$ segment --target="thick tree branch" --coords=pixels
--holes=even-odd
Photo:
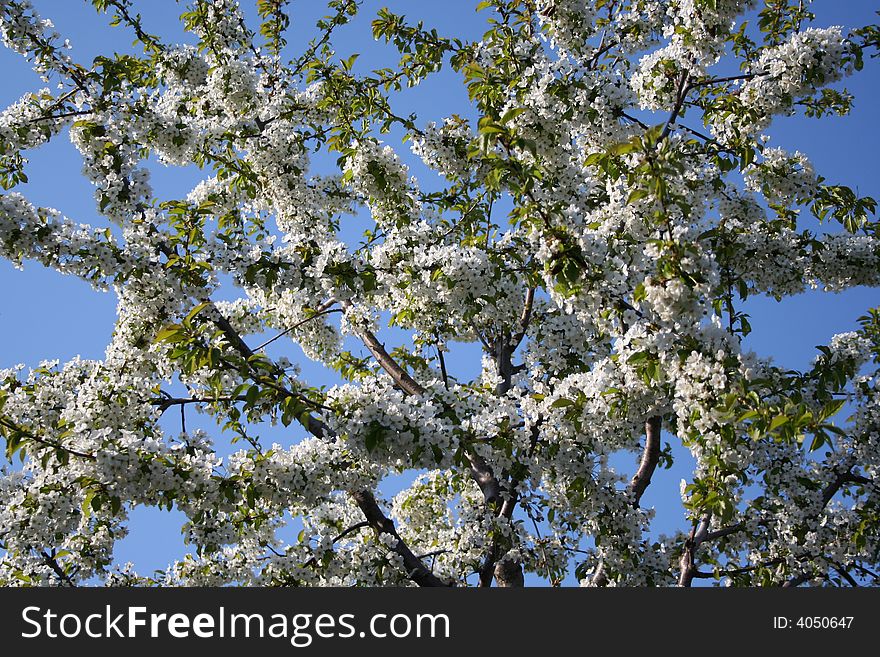
[[[494,353],[497,369],[501,380],[496,387],[496,393],[500,398],[508,393],[512,387],[513,370],[512,359],[513,347],[506,334],[504,334],[494,343]]]
[[[417,382],[395,361],[375,335],[367,329],[357,328],[357,334],[378,363],[401,389],[408,394],[419,396],[426,394],[426,390]],[[483,457],[471,450],[466,450],[465,455],[470,465],[471,476],[480,488],[487,506],[494,509],[501,498],[502,485],[491,467]],[[489,551],[481,572],[481,585],[488,576],[490,583],[498,555],[498,548],[494,546]],[[504,386],[509,388],[512,375],[508,366],[502,375],[501,394],[505,393]],[[501,360],[505,355],[509,358],[509,344],[504,348],[499,340],[498,355],[499,363],[506,362]],[[514,512],[511,506],[509,513]]]
[[[654,416],[647,420],[645,424],[646,439],[639,467],[637,471],[630,482],[629,489],[633,496],[633,506],[637,507],[642,496],[650,483],[659,460],[661,447],[661,416]]]
[[[357,333],[374,358],[402,390],[408,394],[419,396],[424,395],[426,390],[417,382],[390,356],[384,346],[370,330],[358,328]],[[467,449],[466,456],[470,464],[472,477],[481,489],[487,504],[492,505],[496,504],[500,496],[501,488],[500,484],[492,469],[483,457]]]
[[[840,564],[835,564],[833,567],[836,572],[848,583],[849,583],[851,587],[856,588],[860,587],[859,583],[855,580],[845,567]]]
[[[837,475],[838,476],[823,489],[821,509],[824,510],[836,493],[840,491],[846,484],[853,483],[863,485],[867,485],[873,483],[870,479],[857,475],[850,471],[846,471]]]
[[[511,351],[515,351],[524,338],[531,321],[534,304],[535,293],[536,291],[534,287],[530,287],[527,291],[524,303],[524,307],[520,317],[518,331],[513,336],[511,340]]]
[[[371,331],[357,327],[356,330],[359,337],[379,364],[389,375],[396,384],[405,392],[411,395],[420,396],[425,393],[425,389],[419,384],[388,354],[383,345]]]
[[[510,559],[504,559],[497,563],[494,569],[494,578],[500,588],[520,588],[524,587],[524,575],[522,565],[517,561]]]
[[[795,588],[814,579],[814,574],[805,572],[793,577],[784,583],[782,584],[782,588]]]
[[[229,321],[212,303],[211,307],[213,311],[212,320],[223,333],[225,338],[229,341],[232,347],[242,356],[247,359],[251,358],[255,353],[247,344],[240,335],[234,328]]]
[[[377,535],[387,534],[397,540],[392,550],[402,557],[409,578],[421,587],[436,587],[449,586],[449,584],[435,576],[408,547],[398,534],[392,520],[385,516],[379,507],[372,493],[366,490],[352,492],[352,498],[361,510],[367,522]]]
[[[479,572],[480,587],[489,587],[494,579],[500,587],[515,587],[524,585],[524,578],[521,563],[509,559],[499,560],[503,555],[503,544],[497,537],[493,537]],[[494,344],[494,353],[497,369],[501,379],[496,388],[496,393],[500,398],[508,393],[512,386],[513,368],[512,364],[513,342],[507,332],[502,332]],[[512,518],[518,499],[517,488],[520,482],[512,476],[506,484],[506,497],[495,515],[508,521]],[[534,291],[530,290],[527,296],[523,313],[520,323],[521,331],[525,331],[531,312]],[[501,482],[492,474],[491,480],[492,492],[496,501],[501,498],[502,490]],[[491,468],[486,467],[487,471],[491,474]],[[535,429],[533,444],[536,442]],[[487,503],[492,504],[487,496]]]
[[[685,542],[684,547],[680,561],[680,569],[678,585],[681,587],[690,587],[694,578],[697,576],[698,570],[695,563],[695,555],[698,548],[706,539],[708,535],[708,529],[711,519],[711,514],[704,514],[698,523],[694,525],[689,538]]]

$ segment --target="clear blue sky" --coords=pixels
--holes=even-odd
[[[20,363],[35,367],[42,359],[101,358],[115,320],[115,296],[96,292],[84,283],[27,262],[23,272],[0,260],[0,369]],[[829,182],[847,184],[862,194],[880,198],[875,157],[880,153],[880,132],[875,125],[880,94],[880,60],[867,60],[865,70],[844,82],[857,98],[851,116],[824,119],[782,118],[771,129],[772,145],[805,152]],[[753,331],[747,344],[762,355],[772,355],[779,364],[794,368],[805,367],[815,355],[814,345],[826,343],[832,334],[855,328],[857,316],[880,300],[876,290],[856,289],[839,294],[809,293],[778,303],[771,299],[753,298],[748,303]],[[367,0],[360,17],[338,34],[337,54],[363,53],[358,67],[392,66],[396,60],[391,49],[371,42],[368,24],[379,7],[385,6],[436,27],[442,35],[476,39],[485,29],[486,14],[472,11],[476,1]],[[45,147],[29,153],[28,183],[17,188],[34,203],[57,208],[77,222],[107,225],[97,213],[90,184],[79,174],[81,163],[77,152],[63,135]],[[74,46],[72,56],[83,64],[108,51],[131,51],[131,34],[125,30],[106,27],[106,17],[98,16],[89,3],[76,0],[34,0],[36,6]],[[165,565],[182,551],[179,514],[139,508],[132,516],[131,535],[117,546],[118,562],[133,561],[141,573]],[[422,123],[463,111],[466,96],[454,73],[443,73],[432,81],[405,93],[398,100],[399,113],[418,112]],[[677,481],[689,473],[685,463],[657,474],[642,503],[658,507],[657,528],[668,532],[683,524]],[[816,0],[817,26],[835,25],[854,26],[876,21],[877,3],[870,0]],[[0,69],[3,73],[0,101],[4,107],[25,93],[45,86],[17,54],[0,48]],[[171,0],[153,0],[137,3],[148,30],[170,41],[193,40],[182,32],[176,19],[184,6]],[[172,169],[152,165],[152,184],[161,199],[182,198],[205,174],[196,168]],[[320,0],[291,2],[293,29],[288,39],[295,50],[323,10]],[[479,357],[472,348],[457,351],[449,367],[465,378],[479,370]],[[304,375],[312,384],[333,383],[332,376],[302,361]],[[419,162],[407,159],[415,174],[426,181],[431,179]],[[240,0],[253,16],[253,0]]]

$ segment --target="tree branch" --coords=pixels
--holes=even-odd
[[[334,299],[321,306],[312,314],[296,323],[263,343],[254,349],[255,353],[261,351],[269,345],[300,327],[310,321],[321,316],[336,312],[341,312],[341,309],[333,309],[332,306],[336,303]]]
[[[801,573],[782,584],[782,588],[795,588],[813,579],[815,575],[806,573]]]
[[[715,531],[692,534],[691,538],[686,541],[681,563],[680,586],[689,586],[692,578],[707,578],[714,577],[716,573],[709,573],[698,571],[693,562],[694,553],[701,543],[733,534],[744,529],[744,523],[738,523]],[[828,505],[836,493],[849,483],[868,485],[874,483],[871,479],[855,474],[848,470],[839,474],[822,491],[821,505],[819,513]],[[782,559],[776,559],[759,565],[719,571],[720,576],[728,576],[746,573],[761,568],[781,563]],[[792,577],[781,585],[785,588],[796,587],[814,578],[815,574],[805,572]],[[848,572],[842,567],[834,567],[847,581]]]
[[[159,407],[159,411],[164,411],[172,406],[205,403],[232,402],[247,400],[245,396],[239,396],[237,397],[217,397],[213,398],[207,397],[200,397],[180,398],[170,397],[150,400],[149,404]]]
[[[836,572],[854,588],[858,588],[860,587],[859,583],[855,580],[845,567],[840,564],[836,564],[832,566]]]
[[[524,575],[522,565],[517,561],[507,558],[497,563],[494,569],[494,574],[495,580],[500,588],[520,588],[524,587]]]
[[[738,523],[715,531],[707,532],[704,542],[713,540],[733,534],[744,529],[744,523]]]
[[[749,566],[718,571],[717,575],[728,577],[747,573],[781,563],[782,559],[775,559],[760,564]],[[716,573],[712,572],[698,571],[693,572],[693,578],[704,579],[716,578]]]
[[[845,484],[854,483],[864,485],[868,485],[874,483],[870,479],[857,475],[848,470],[848,471],[838,474],[834,481],[828,484],[823,491],[821,509],[823,509],[828,505],[835,494],[841,490]]]
[[[670,133],[681,111],[688,92],[690,90],[689,79],[689,74],[685,71],[680,80],[677,95],[676,103],[671,114],[663,128],[659,141],[663,141]]]
[[[119,13],[120,17],[135,31],[137,38],[145,47],[154,51],[164,51],[165,48],[158,38],[145,32],[140,21],[140,15],[132,17],[128,11],[126,5],[118,0],[109,0],[109,5],[113,6]]]
[[[767,73],[761,72],[755,73],[744,74],[722,77],[711,78],[707,79],[690,82],[688,86],[692,89],[698,87],[724,83],[741,80],[750,80],[756,77],[767,75]]]
[[[369,521],[362,521],[349,527],[336,536],[333,540],[334,544],[342,539],[348,535],[358,531],[361,529],[369,526]]]
[[[826,508],[836,493],[840,491],[847,483],[854,483],[864,485],[873,484],[872,480],[855,474],[850,470],[838,473],[834,480],[823,489],[819,514]],[[793,577],[782,584],[782,588],[790,588],[797,587],[815,578],[815,574],[804,572]]]
[[[355,327],[357,334],[378,363],[389,375],[396,384],[405,392],[411,395],[420,396],[425,393],[425,389],[419,384],[390,356],[376,336],[370,331],[359,327]]]
[[[633,506],[638,507],[641,498],[650,483],[660,457],[661,439],[661,416],[655,416],[648,419],[645,424],[646,441],[639,467],[637,471],[630,482],[629,489],[633,496]]]
[[[449,387],[449,382],[447,370],[443,354],[443,350],[440,345],[436,345],[437,354],[440,367],[441,371],[441,377],[445,387],[448,391]]]
[[[361,510],[367,522],[377,535],[388,534],[397,540],[392,550],[402,557],[409,578],[422,587],[441,587],[451,585],[436,577],[407,546],[398,533],[392,520],[385,516],[379,507],[372,493],[366,490],[352,492],[352,498]]]
[[[45,563],[49,566],[59,579],[61,583],[74,588],[76,585],[72,578],[62,569],[56,558],[53,550],[52,554],[44,551],[41,555],[44,559]]]
[[[375,359],[394,381],[405,393],[418,396],[424,395],[427,391],[417,382],[390,356],[384,346],[372,332],[366,329],[356,327],[356,332]],[[465,455],[470,465],[471,476],[480,488],[487,506],[491,508],[496,507],[501,497],[502,487],[500,482],[491,467],[482,456],[470,450],[465,450]],[[495,559],[493,559],[491,567],[484,562],[484,567],[491,572],[494,567]],[[509,386],[509,376],[507,380]],[[481,583],[483,578],[481,574]]]
[[[257,375],[255,381],[268,386],[289,397],[294,397],[302,400],[311,405],[312,402],[300,394],[296,393],[273,381],[267,381],[256,372],[250,363],[250,360],[256,353],[250,348],[231,324],[211,302],[212,320],[233,348],[243,357],[250,372]],[[310,433],[319,438],[328,439],[334,437],[325,423],[308,413],[296,417],[297,421]],[[280,369],[276,368],[278,374],[284,374]]]
[[[534,299],[536,291],[534,287],[530,287],[526,293],[523,311],[519,321],[519,330],[514,335],[511,340],[511,351],[515,351],[525,336],[527,330],[530,323],[534,304]]]
[[[705,541],[708,534],[708,529],[711,518],[711,514],[708,513],[703,515],[698,523],[694,525],[689,538],[685,542],[684,547],[680,561],[680,571],[678,585],[680,587],[690,587],[694,578],[697,576],[698,570],[695,564],[695,554],[700,545]]]
[[[43,438],[32,433],[22,428],[5,418],[0,417],[0,426],[4,427],[8,430],[13,431],[20,434],[29,440],[50,448],[53,448],[74,456],[93,461],[97,458],[92,454],[83,452],[67,447],[60,443]]]
[[[376,360],[402,390],[408,394],[419,396],[426,394],[426,390],[418,383],[390,356],[376,336],[370,330],[356,328],[358,335]],[[488,505],[493,506],[500,497],[501,487],[496,476],[484,458],[467,449],[465,453],[471,467],[471,475],[480,488]]]

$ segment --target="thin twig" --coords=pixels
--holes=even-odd
[[[300,327],[310,321],[320,316],[343,311],[340,309],[334,309],[330,307],[337,302],[334,300],[323,305],[316,310],[315,313],[301,320],[265,342],[255,348],[254,351],[259,352],[269,345]]]

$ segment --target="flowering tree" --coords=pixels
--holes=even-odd
[[[773,0],[497,0],[478,3],[489,19],[483,40],[464,43],[382,9],[372,22],[374,38],[400,54],[398,67],[358,74],[354,58],[338,58],[334,33],[354,18],[361,0],[333,0],[308,45],[287,44],[287,0],[257,0],[259,26],[231,0],[194,0],[180,18],[198,45],[176,46],[152,34],[131,0],[92,0],[95,9],[136,39],[137,51],[80,63],[27,0],[0,3],[1,37],[55,87],[26,94],[0,117],[0,251],[14,264],[31,259],[118,295],[118,320],[104,359],[0,371],[0,427],[9,463],[0,480],[0,584],[33,584],[466,585],[522,586],[526,575],[556,584],[573,575],[583,585],[688,585],[700,577],[735,585],[874,584],[880,546],[880,310],[867,310],[859,331],[832,336],[807,371],[786,371],[740,345],[750,328],[741,306],[746,297],[880,284],[880,243],[873,200],[817,173],[805,155],[769,147],[765,133],[774,117],[798,112],[817,117],[848,112],[853,98],[834,83],[860,68],[878,44],[878,28],[813,28],[808,3]],[[26,179],[27,151],[69,134],[110,230],[79,223],[14,191]],[[181,509],[191,553],[153,578],[113,565],[112,550],[137,505]],[[458,72],[472,104],[437,123],[395,112],[395,95],[445,67]],[[649,531],[653,512],[640,503],[656,469],[688,456],[697,464],[680,491],[687,513],[673,536]],[[157,199],[145,162],[152,156],[171,167],[195,163],[211,174],[184,199]],[[339,386],[311,388],[283,352],[293,341],[309,358],[339,373]],[[169,430],[162,414],[190,408],[213,416],[217,432]],[[456,375],[452,342],[482,345],[482,373],[473,381]],[[414,154],[438,174],[439,187],[422,187],[403,161]],[[376,493],[379,481],[393,473],[411,473],[406,487],[389,500]],[[386,349],[385,324],[410,331],[411,346]],[[261,440],[264,426],[286,426],[284,445]],[[621,476],[610,462],[620,453],[633,455],[634,471]],[[296,540],[282,541],[278,530],[296,518],[303,528]],[[367,218],[363,239],[345,239],[340,231]],[[384,143],[395,130],[408,138],[403,147]],[[239,443],[220,457],[215,440]]]

